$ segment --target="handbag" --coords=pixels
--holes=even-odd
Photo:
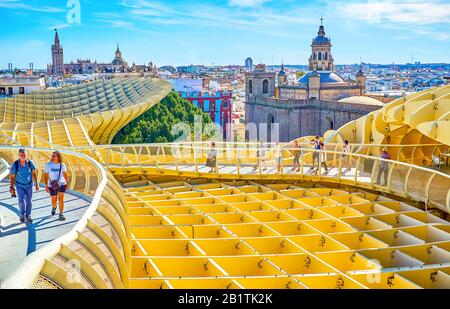
[[[61,188],[59,180],[61,175],[62,165],[60,162],[60,167],[57,180],[53,180],[50,182],[50,186],[53,191],[57,191]]]

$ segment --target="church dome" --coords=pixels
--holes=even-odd
[[[346,84],[346,83],[343,78],[338,75],[337,73],[330,71],[312,71],[308,72],[302,77],[298,80],[299,85],[307,86],[309,83],[309,78],[312,77],[317,77],[317,73],[320,77],[320,81],[321,85],[341,85]]]
[[[354,97],[349,97],[339,100],[338,102],[344,103],[357,104],[366,105],[379,106],[383,106],[384,104],[380,101],[370,97],[364,96],[352,96]]]
[[[323,36],[317,36],[313,41],[313,45],[325,45],[330,44],[331,40],[327,37]]]

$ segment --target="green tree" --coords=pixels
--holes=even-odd
[[[174,125],[181,122],[190,124],[192,135],[194,124],[194,120],[197,115],[202,116],[202,121],[203,125],[213,122],[208,114],[202,112],[202,110],[189,101],[181,98],[177,92],[171,91],[167,97],[137,118],[120,130],[113,140],[113,144],[126,144],[149,143],[163,143],[172,142],[177,139],[180,135],[175,136],[171,134],[171,130]]]

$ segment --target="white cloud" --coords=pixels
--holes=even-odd
[[[331,4],[342,17],[365,21],[372,24],[385,23],[416,25],[424,25],[444,23],[450,23],[450,4],[448,1],[434,0],[423,2],[424,1],[410,0],[405,1],[399,0],[370,0],[363,2],[341,2]]]
[[[63,23],[61,24],[56,24],[48,27],[49,30],[52,30],[56,29],[60,30],[68,28],[72,26],[71,24]]]
[[[211,4],[175,4],[168,6],[159,2],[146,0],[122,0],[121,4],[128,9],[129,18],[138,24],[171,26],[172,25],[184,25],[207,28],[226,29],[235,29],[241,31],[246,31],[279,37],[283,37],[298,38],[300,33],[299,29],[305,25],[312,26],[318,23],[318,19],[312,19],[305,8],[300,8],[289,11],[280,12],[272,9],[260,7],[256,10],[243,10],[242,7],[259,4],[268,1],[256,0],[251,1],[249,0],[239,1],[239,7],[227,6],[222,6]],[[237,4],[238,0],[234,0]]]
[[[243,7],[257,7],[267,2],[272,1],[270,0],[229,0],[229,4],[230,6]]]
[[[123,19],[121,14],[113,13],[109,13],[104,12],[100,13],[93,14],[96,18],[94,20],[101,23],[106,24],[107,24],[111,27],[116,28],[120,28],[129,30],[142,33],[154,35],[160,35],[160,33],[158,32],[153,31],[145,29],[141,29],[135,26],[135,25],[132,21]]]
[[[33,11],[37,12],[48,13],[57,13],[64,12],[65,10],[61,8],[55,7],[43,6],[39,6],[28,4],[26,4],[19,0],[0,0],[0,8],[11,9],[20,9]]]

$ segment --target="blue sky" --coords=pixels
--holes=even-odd
[[[426,62],[450,62],[450,4],[448,0],[419,1],[415,0],[326,0],[213,0],[209,1],[149,0],[0,0],[0,67],[5,69],[10,61],[16,67],[26,67],[31,61],[40,69],[51,61],[50,46],[53,39],[53,28],[58,28],[64,48],[66,62],[80,58],[89,58],[104,62],[112,62],[117,41],[119,42],[125,59],[129,62],[144,63],[152,61],[158,65],[207,64],[243,64],[245,58],[250,56],[257,62],[279,64],[283,57],[286,64],[306,64],[310,51],[311,40],[317,33],[321,15],[323,15],[326,34],[332,39],[335,62],[339,64],[363,61],[374,63],[405,63],[412,60]],[[79,15],[75,9],[78,1],[80,5]],[[80,16],[80,23],[75,22]]]

